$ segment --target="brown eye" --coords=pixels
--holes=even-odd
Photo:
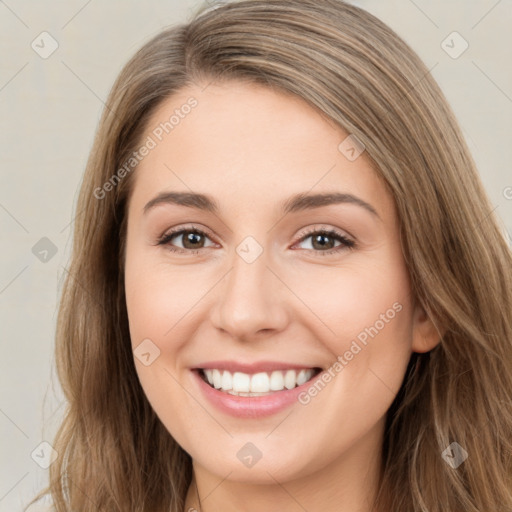
[[[174,230],[166,234],[158,241],[158,245],[167,245],[170,251],[184,253],[188,252],[191,253],[201,249],[206,248],[215,244],[205,245],[208,240],[211,240],[206,233],[201,230],[195,228],[193,229],[180,229]],[[175,244],[181,244],[181,246]]]
[[[334,247],[335,241],[334,237],[322,233],[318,233],[320,234],[312,235],[312,245],[314,249],[329,249]]]
[[[355,242],[344,235],[334,230],[320,230],[312,230],[302,235],[299,243],[304,243],[306,240],[311,239],[310,246],[305,248],[307,250],[311,250],[318,253],[325,254],[329,254],[336,253],[343,250],[350,249],[355,247]]]
[[[191,249],[202,248],[205,242],[204,235],[198,232],[194,231],[184,231],[176,235],[172,238],[182,237],[182,244],[185,249]]]

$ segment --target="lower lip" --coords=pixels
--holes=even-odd
[[[272,394],[261,396],[248,397],[232,395],[228,393],[220,391],[206,383],[198,370],[191,370],[195,377],[201,390],[209,401],[215,406],[222,411],[233,416],[244,418],[258,418],[275,414],[285,409],[298,401],[298,395],[309,388],[317,379],[321,377],[322,371],[317,375],[305,383],[292,389],[274,392]]]

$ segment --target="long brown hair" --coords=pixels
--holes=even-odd
[[[56,334],[56,364],[68,407],[53,445],[60,455],[50,469],[50,486],[39,494],[51,493],[56,511],[182,512],[191,476],[191,460],[158,419],[147,400],[137,378],[131,348],[123,284],[126,213],[135,168],[114,183],[108,193],[97,194],[139,147],[149,117],[166,98],[190,84],[226,80],[245,80],[295,94],[363,143],[376,173],[383,178],[394,199],[400,219],[402,243],[415,297],[444,335],[436,348],[425,354],[413,354],[401,388],[388,413],[383,449],[384,461],[376,508],[383,511],[404,512],[512,512],[512,257],[456,121],[440,89],[418,56],[388,27],[366,11],[337,0],[241,0],[198,13],[190,22],[164,30],[142,47],[123,69],[111,90],[88,162],[77,205],[72,257],[62,294]],[[455,469],[441,455],[455,441],[468,453],[468,459]]]

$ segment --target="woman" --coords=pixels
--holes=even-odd
[[[70,406],[54,444],[60,458],[50,467],[50,491],[57,511],[315,510],[330,511],[512,511],[512,295],[511,256],[450,107],[420,59],[393,31],[367,12],[336,0],[244,0],[202,13],[188,24],[166,30],[147,43],[126,65],[114,85],[95,140],[80,193],[71,266],[60,306],[56,347],[59,375]]]

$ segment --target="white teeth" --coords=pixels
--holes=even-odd
[[[292,389],[295,387],[296,383],[296,374],[295,370],[288,370],[285,375],[284,380],[284,386],[288,389]]]
[[[250,392],[250,387],[251,379],[250,375],[239,372],[235,372],[233,376],[232,383],[232,387],[233,391],[238,392]]]
[[[306,370],[301,370],[298,375],[297,378],[297,383],[299,386],[305,383],[309,378],[306,372]]]
[[[268,392],[270,388],[269,387],[269,383],[270,379],[267,373],[263,372],[252,375],[251,379],[250,392]]]
[[[312,378],[315,374],[315,369],[303,369],[297,372],[293,370],[266,372],[262,372],[250,375],[242,372],[236,372],[232,375],[229,371],[214,369],[205,369],[203,371],[207,381],[215,388],[231,394],[239,394],[243,396],[258,396],[261,394],[268,394],[273,391],[281,391],[285,389],[292,389],[303,384]]]
[[[209,382],[214,385],[215,388],[221,388],[222,380],[222,376],[219,370],[215,369],[213,371],[211,370],[206,370],[206,372],[213,372],[212,379],[208,378]]]
[[[283,373],[280,371],[275,371],[271,373],[270,382],[270,390],[277,391],[284,389],[284,380]]]
[[[230,372],[224,371],[222,376],[221,385],[221,389],[226,391],[232,389],[232,383],[233,381],[232,376]]]

